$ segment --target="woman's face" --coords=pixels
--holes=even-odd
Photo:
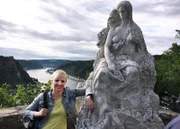
[[[59,92],[63,91],[63,89],[66,83],[66,77],[62,75],[58,75],[54,77],[52,81],[52,87],[53,91],[55,91]]]
[[[128,17],[128,13],[124,6],[120,6],[118,12],[119,10],[119,12],[121,19],[127,19]]]

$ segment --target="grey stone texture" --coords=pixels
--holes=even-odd
[[[16,106],[18,107],[4,108],[0,108],[0,129],[25,129],[25,127],[23,125],[22,119],[23,113],[25,109],[28,106]]]
[[[133,21],[132,16],[132,4],[128,1],[122,1],[118,4],[117,8],[112,11],[108,20],[108,24],[107,28],[103,29],[98,35],[99,40],[97,46],[99,47],[99,51],[97,52],[95,61],[93,65],[94,69],[90,74],[88,79],[86,80],[85,85],[88,89],[85,94],[89,94],[93,93],[94,95],[95,108],[93,112],[89,112],[86,105],[83,106],[79,115],[77,128],[80,129],[163,129],[164,125],[162,121],[158,115],[159,107],[159,97],[153,91],[155,85],[156,79],[156,73],[154,59],[152,55],[148,53],[142,32],[139,26]]]

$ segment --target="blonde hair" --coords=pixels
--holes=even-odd
[[[67,77],[68,77],[66,72],[64,70],[60,69],[59,69],[54,72],[53,73],[51,77],[51,81],[52,80],[56,77],[58,76],[62,76],[65,77],[65,81],[67,82]]]

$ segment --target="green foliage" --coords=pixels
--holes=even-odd
[[[32,84],[28,84],[25,88],[23,85],[17,85],[17,88],[12,90],[11,86],[7,84],[2,84],[2,86],[0,88],[0,108],[5,107],[9,107],[21,105],[25,105],[30,104],[33,100],[41,91],[41,87],[44,86],[45,86],[45,90],[48,91],[50,90],[51,81],[49,81],[49,82],[45,84],[41,83],[37,85]]]
[[[50,79],[47,83],[43,84],[45,86],[45,90],[48,91],[52,90],[51,89],[51,85],[52,81]]]
[[[176,30],[177,34],[176,33],[175,38],[180,39],[180,30]]]
[[[170,50],[165,51],[161,56],[161,57],[156,58],[155,56],[156,62],[157,80],[156,86],[155,87],[155,91],[158,93],[162,92],[167,91],[172,94],[174,95],[178,95],[180,92],[180,45],[176,44],[178,43],[173,43],[171,48],[168,49]]]
[[[8,84],[2,84],[2,86],[0,88],[0,107],[4,107],[13,106],[14,105],[13,98],[12,100],[13,96],[13,92],[11,90],[11,86]]]
[[[93,72],[93,63],[94,61],[92,60],[88,60],[90,61],[70,61],[64,65],[61,66],[56,69],[62,69],[68,73],[66,74],[73,76],[81,78],[86,79],[88,75],[92,70]]]
[[[89,76],[89,73],[91,72],[87,71],[86,70],[86,74],[85,79],[87,80]]]

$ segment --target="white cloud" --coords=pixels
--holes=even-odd
[[[21,58],[22,59],[40,59],[45,58],[50,59],[54,58],[59,59],[93,59],[98,48],[96,46],[96,36],[99,31],[106,26],[107,19],[111,10],[117,6],[120,1],[118,0],[113,1],[111,0],[95,0],[97,1],[89,0],[34,0],[18,0],[14,1],[10,0],[0,1],[0,55],[8,56],[11,54],[17,59]],[[142,0],[131,0],[133,7],[133,19],[142,29],[147,46],[148,49],[151,54],[161,54],[170,47],[173,42],[178,42],[175,39],[175,29],[180,29],[180,14],[177,13],[180,2],[177,0],[170,2],[166,0],[154,0],[150,1]]]

